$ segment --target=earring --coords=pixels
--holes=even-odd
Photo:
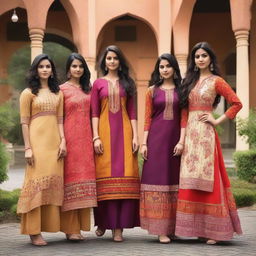
[[[198,70],[198,68],[195,64],[194,69],[194,71],[197,72]]]
[[[50,77],[53,78],[54,77],[52,73]]]
[[[108,69],[107,66],[105,66],[105,70],[107,73]]]
[[[119,69],[119,71],[122,71],[122,68],[120,64]]]
[[[71,77],[71,75],[69,71],[67,74],[67,79],[70,79]]]
[[[210,71],[214,71],[214,67],[212,62],[210,65]]]
[[[163,80],[163,77],[161,75],[159,76],[160,80]]]
[[[173,79],[177,79],[178,77],[176,72],[174,72],[173,77]]]

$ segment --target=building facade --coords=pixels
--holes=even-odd
[[[8,76],[7,65],[11,57],[17,50],[27,45],[31,45],[31,59],[43,52],[44,41],[51,41],[56,42],[82,54],[85,58],[91,70],[93,79],[97,78],[98,72],[96,65],[100,53],[107,45],[114,44],[120,47],[124,53],[131,67],[131,72],[136,81],[138,93],[138,121],[140,138],[143,133],[144,98],[149,79],[157,57],[164,52],[172,52],[177,58],[183,75],[186,70],[188,53],[191,47],[199,41],[208,41],[216,52],[223,77],[228,81],[237,93],[243,104],[243,108],[238,115],[243,118],[248,116],[250,108],[256,107],[256,72],[255,68],[256,56],[256,0],[119,0],[0,0],[0,103],[10,99],[12,92],[12,86],[5,83]],[[224,145],[241,150],[247,149],[248,145],[236,134],[235,125],[231,120],[224,124],[224,133],[221,139]],[[227,106],[223,100],[216,111],[222,114]],[[15,24],[10,20],[15,8],[19,19]]]

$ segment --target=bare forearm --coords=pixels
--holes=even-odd
[[[224,114],[223,114],[218,118],[216,120],[215,126],[219,125],[220,124],[229,118]]]
[[[147,143],[148,135],[149,131],[144,131],[143,140],[142,146],[143,145],[147,145]]]
[[[30,140],[29,135],[29,128],[28,124],[22,124],[22,131],[24,143],[25,144],[25,148],[31,148]]]
[[[59,133],[61,138],[61,139],[65,139],[64,130],[63,124],[58,124]]]
[[[180,138],[178,143],[184,144],[185,140],[185,138],[186,128],[181,128],[180,134]]]
[[[137,125],[137,120],[131,120],[132,129],[133,133],[133,138],[138,138]]]
[[[92,118],[92,122],[93,136],[94,138],[99,136],[98,129],[99,122],[99,118],[98,117],[94,117]]]

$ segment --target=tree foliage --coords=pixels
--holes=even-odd
[[[31,60],[31,53],[30,46],[25,46],[14,53],[9,63],[8,68],[8,83],[16,89],[20,91],[26,88],[25,79],[30,66]],[[56,66],[57,72],[61,81],[65,80],[65,66],[66,60],[70,53],[70,50],[63,46],[56,43],[48,42],[44,42],[44,53],[48,54],[53,60]]]

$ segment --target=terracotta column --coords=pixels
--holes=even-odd
[[[181,73],[181,75],[183,78],[187,69],[187,61],[189,50],[189,35],[191,18],[193,13],[193,8],[196,1],[197,0],[184,0],[179,2],[178,1],[172,2],[174,3],[173,8],[173,13],[174,23],[173,27],[174,41],[174,49],[175,55],[179,64],[180,69]]]
[[[243,103],[243,107],[239,113],[237,117],[244,118],[248,117],[249,113],[249,69],[248,48],[249,44],[248,41],[249,35],[249,31],[247,30],[238,30],[240,31],[235,31],[235,36],[237,44],[236,45],[236,80],[236,91],[238,96],[242,102]],[[238,131],[237,130],[236,146],[236,150],[247,150],[250,146],[238,135]]]
[[[251,14],[250,7],[251,9],[252,0],[230,0],[231,12],[232,24],[232,28],[234,32],[237,44],[236,45],[236,80],[236,90],[238,96],[242,102],[243,106],[242,110],[238,113],[238,117],[243,118],[247,118],[249,114],[249,63],[248,52],[249,40],[248,42],[249,35]],[[238,135],[237,131],[236,144],[236,150],[247,150],[250,146]]]
[[[175,55],[175,56],[179,64],[181,76],[184,77],[185,74],[187,69],[187,62],[188,54],[185,53],[181,54],[183,53],[178,53],[176,54]]]
[[[88,0],[88,46],[88,56],[86,59],[88,65],[91,73],[91,81],[95,81],[97,77],[97,73],[95,68],[96,66],[96,43],[97,45],[96,38],[96,1],[94,0]]]
[[[29,34],[31,41],[31,62],[33,61],[36,56],[42,53],[43,53],[43,44],[44,30],[39,28],[30,28],[29,30]]]
[[[158,55],[160,55],[164,53],[170,53],[171,51],[171,37],[172,33],[171,29],[172,25],[171,20],[171,7],[170,0],[159,0],[159,29],[158,48]]]

